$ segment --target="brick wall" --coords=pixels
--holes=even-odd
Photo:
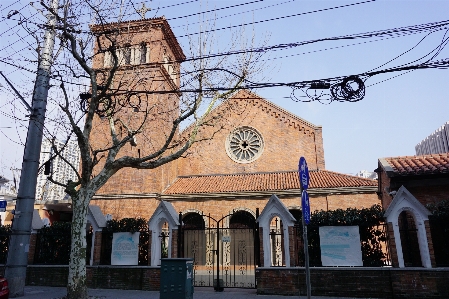
[[[102,236],[102,232],[100,231],[96,231],[98,232],[95,232],[95,242],[93,250],[93,265],[98,265],[100,264],[101,254],[101,248]]]
[[[134,267],[102,266],[90,267],[86,267],[87,273],[87,284],[89,288],[118,289],[128,289],[154,291],[159,291],[160,283],[160,267]],[[68,271],[68,266],[46,266],[41,265],[37,266],[28,266],[27,270],[26,285],[32,285],[63,287],[67,287]]]
[[[350,297],[375,298],[449,298],[449,289],[445,286],[449,280],[449,269],[410,269],[376,268],[311,268],[311,288],[313,296]],[[306,295],[305,272],[304,268],[258,268],[256,272],[257,286],[257,293],[261,295],[281,295],[302,296]]]
[[[28,264],[33,264],[36,250],[37,235],[36,233],[32,233],[30,236],[29,250],[27,258],[28,260]]]
[[[422,269],[414,268],[407,269],[389,268],[340,268],[311,268],[311,284],[312,296],[346,297],[363,298],[414,298],[418,299],[435,298],[449,298],[449,289],[447,285],[449,278],[449,268]],[[95,267],[87,267],[88,288],[129,289],[159,291],[160,285],[160,267],[138,267],[99,266]],[[258,295],[277,295],[302,296],[306,295],[305,272],[304,268],[295,268],[261,267],[256,269],[257,291]],[[26,285],[40,285],[65,287],[67,284],[68,266],[37,266],[33,265],[27,267],[27,278]],[[0,267],[0,273],[4,273],[4,267]]]

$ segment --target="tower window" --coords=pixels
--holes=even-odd
[[[126,64],[130,64],[131,62],[131,47],[128,45],[127,44],[123,50],[124,62]]]
[[[145,43],[141,43],[140,46],[140,63],[147,63],[146,56],[147,58],[147,47]]]

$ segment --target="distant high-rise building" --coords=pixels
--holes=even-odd
[[[63,141],[54,140],[54,143],[58,150],[62,150],[62,157],[70,163],[65,162],[59,155],[53,158],[50,163],[50,172],[52,173],[53,179],[64,184],[69,180],[76,181],[76,174],[72,167],[73,165],[77,170],[80,163],[80,157],[79,148],[76,140],[69,141],[66,145]],[[54,184],[47,180],[47,176],[44,171],[45,167],[43,165],[54,155],[54,151],[52,147],[52,141],[45,139],[42,143],[41,148],[40,161],[41,169],[38,175],[36,190],[36,200],[41,201],[46,201],[61,200],[67,195],[64,191],[64,187]]]
[[[433,133],[427,137],[415,146],[416,155],[423,155],[434,154],[445,153],[449,152],[449,120],[439,128]]]
[[[377,173],[375,172],[371,172],[366,170],[362,170],[360,171],[355,175],[359,177],[373,179],[377,179]]]

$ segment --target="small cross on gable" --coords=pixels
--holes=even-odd
[[[140,14],[141,18],[141,19],[145,19],[146,18],[145,15],[147,12],[151,10],[151,8],[147,8],[145,5],[145,3],[142,3],[142,7],[138,10],[135,11]]]

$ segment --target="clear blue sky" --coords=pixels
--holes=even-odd
[[[371,171],[377,167],[377,159],[381,157],[415,155],[414,146],[449,119],[448,70],[433,69],[373,76],[366,81],[366,95],[362,101],[354,103],[335,102],[325,105],[315,102],[307,103],[295,102],[290,99],[291,88],[267,88],[254,91],[260,95],[314,124],[323,126],[323,132],[326,166],[328,170],[352,174],[364,169]],[[254,32],[258,44],[267,39],[267,45],[285,44],[441,21],[449,19],[449,1],[376,1],[358,4],[364,1],[327,1],[277,0],[231,1],[219,0],[206,2],[194,1],[147,1],[146,5],[154,8],[146,17],[164,15],[169,21],[175,34],[187,54],[188,39],[185,34],[199,32],[199,15],[185,16],[206,10],[246,4],[215,11],[216,17],[215,29],[247,23],[257,22],[253,25],[244,26],[248,40]],[[421,33],[403,37],[387,39],[376,38],[322,42],[285,50],[271,51],[266,54],[266,78],[262,82],[288,82],[312,80],[363,73],[378,67],[414,47],[427,33]],[[0,160],[1,166],[0,173],[8,176],[10,166],[20,167],[22,159],[24,136],[23,132],[28,123],[13,120],[10,116],[12,108],[16,117],[24,120],[26,112],[15,96],[7,89],[4,80],[0,77],[0,83],[4,86],[0,90]],[[4,19],[10,11],[26,5],[27,1],[2,0],[1,5],[1,34],[0,59],[19,65],[25,65],[34,70],[36,67],[24,60],[30,56],[33,39],[26,38],[31,46],[25,46],[21,37],[26,36],[22,28],[7,29],[15,23]],[[413,61],[422,57],[438,46],[449,33],[443,30],[431,34],[412,50],[381,68],[392,67]],[[33,75],[24,71],[19,71],[10,65],[0,62],[0,68],[20,89],[29,101],[32,87],[30,80]],[[212,32],[224,48],[229,38],[229,30],[221,30]],[[449,49],[442,49],[436,60],[449,57]],[[124,0],[124,10],[132,14],[132,7]],[[24,13],[33,14],[37,12],[33,9],[26,9]],[[350,4],[355,5],[334,9],[329,8]],[[36,14],[35,21],[44,19]],[[312,11],[318,12],[291,16]],[[134,1],[139,7],[142,1]],[[13,98],[17,108],[13,108]]]

